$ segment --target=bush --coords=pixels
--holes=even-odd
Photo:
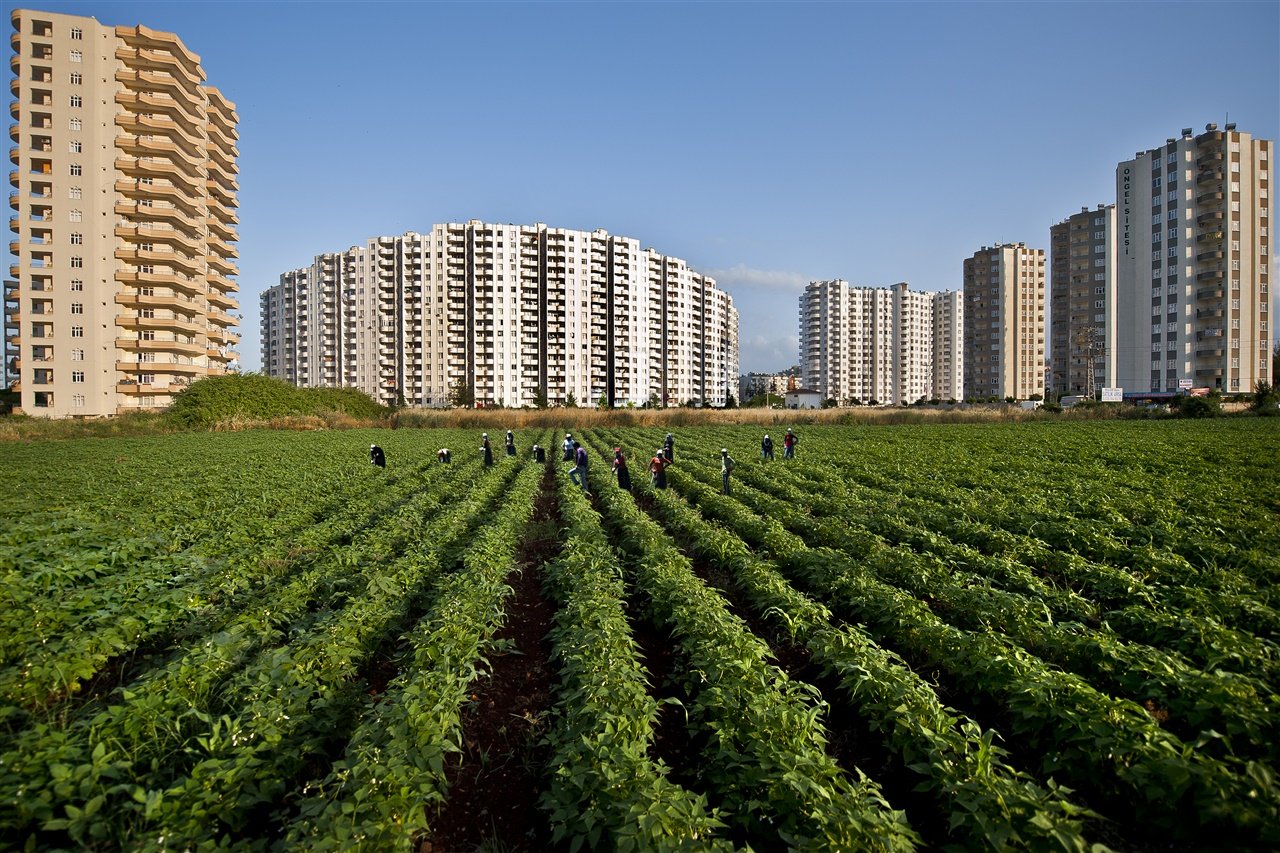
[[[1172,409],[1181,417],[1188,418],[1208,418],[1217,417],[1222,414],[1222,403],[1221,394],[1215,391],[1207,396],[1197,396],[1179,395],[1173,398],[1170,404]]]
[[[1258,382],[1249,405],[1250,410],[1260,414],[1273,415],[1280,415],[1280,389],[1264,381]]]
[[[220,424],[240,424],[296,417],[312,417],[322,421],[337,414],[363,420],[381,419],[388,411],[362,392],[354,389],[320,388],[297,388],[285,381],[258,374],[249,373],[199,379],[177,395],[164,417],[173,424],[184,427],[210,427]]]

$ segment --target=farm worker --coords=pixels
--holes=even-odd
[[[651,460],[649,467],[652,486],[656,489],[666,489],[666,479],[665,468],[667,464],[667,460],[663,448],[659,448]]]
[[[628,468],[621,447],[615,447],[614,452],[613,469],[616,476],[618,485],[620,489],[627,491],[631,491],[631,482]]]
[[[788,428],[784,437],[784,459],[790,459],[794,458],[794,453],[795,447],[798,442],[798,437],[794,435],[792,429]]]
[[[513,433],[510,429],[506,433],[506,437],[505,441],[506,445],[506,456],[516,456],[516,451]]]
[[[587,475],[588,473],[588,454],[585,448],[575,442],[574,458],[575,466],[570,472],[570,479],[585,492],[588,491]]]
[[[545,449],[536,444],[533,447],[533,451],[536,462],[540,464],[544,464],[546,460]]]
[[[485,432],[482,436],[482,443],[479,449],[483,452],[484,466],[491,467],[494,463],[492,449],[488,435]]]
[[[668,465],[674,461],[673,453],[674,443],[674,439],[672,434],[669,433],[665,436],[663,448],[663,454]]]
[[[437,453],[438,461],[446,464],[451,462],[451,454],[448,448],[441,448]]]
[[[726,495],[730,495],[730,475],[734,466],[734,460],[729,455],[727,448],[722,448],[721,452],[722,462],[722,493]]]
[[[572,437],[571,433],[566,433],[564,441],[562,443],[563,457],[563,461],[568,462],[573,461],[573,456],[575,447],[575,443]]]
[[[773,442],[769,435],[765,434],[761,443],[761,451],[762,459],[768,461],[772,461],[774,458]]]
[[[386,468],[386,463],[384,451],[377,444],[371,444],[369,453],[371,464],[381,468]]]

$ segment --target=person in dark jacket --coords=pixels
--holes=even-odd
[[[570,472],[570,479],[585,492],[589,491],[588,486],[588,454],[585,448],[575,442],[574,458],[575,466]]]
[[[798,443],[798,437],[794,435],[792,429],[788,428],[784,437],[784,459],[790,459],[794,458],[795,447]]]
[[[544,448],[537,444],[533,445],[533,451],[536,463],[545,464],[546,460],[545,448]]]
[[[493,466],[494,462],[492,449],[488,435],[485,432],[482,436],[482,443],[480,449],[482,451],[484,464],[487,468]]]
[[[572,437],[571,433],[567,433],[562,444],[563,457],[562,461],[566,462],[570,462],[574,461],[574,457],[575,443]]]
[[[730,495],[730,475],[735,464],[726,447],[721,451],[722,461],[722,493],[726,495]]]
[[[384,451],[377,444],[371,444],[369,453],[371,464],[381,468],[386,468],[386,463]]]
[[[631,491],[631,481],[625,457],[624,456],[621,447],[615,447],[614,451],[613,470],[615,474],[619,488],[626,491]]]
[[[650,462],[649,469],[651,476],[651,483],[654,489],[666,489],[666,475],[665,471],[667,460],[663,448],[659,448],[655,453]]]
[[[516,456],[516,450],[513,433],[510,429],[506,433],[505,443],[507,456]]]
[[[672,434],[669,433],[665,436],[663,448],[663,455],[668,465],[674,461],[674,438]]]
[[[451,462],[451,451],[447,448],[442,448],[438,450],[437,455],[438,461],[441,463],[447,464]]]
[[[774,460],[774,449],[773,442],[769,435],[765,434],[762,440],[761,447],[761,451],[762,459],[766,461],[770,461]]]

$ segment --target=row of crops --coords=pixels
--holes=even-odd
[[[763,849],[1144,849],[1173,846],[1262,848],[1280,843],[1280,795],[1276,784],[1280,613],[1271,591],[1280,567],[1278,431],[1266,421],[804,428],[795,460],[759,458],[760,429],[733,426],[680,429],[666,490],[653,490],[641,472],[664,430],[595,429],[579,435],[591,453],[589,495],[570,484],[564,463],[534,464],[529,446],[558,444],[551,432],[518,434],[520,452],[486,469],[478,452],[456,452],[450,466],[435,462],[437,447],[475,447],[478,435],[460,431],[225,434],[38,444],[7,448],[16,488],[0,498],[0,754],[0,836],[35,849],[407,849],[430,840],[437,810],[450,803],[449,773],[467,750],[466,708],[484,688],[512,602],[512,572],[535,572],[555,620],[545,643],[552,671],[550,720],[537,743],[541,840],[570,849],[748,848]],[[535,526],[535,505],[551,507],[555,554],[533,564],[519,557]],[[634,493],[618,491],[608,468],[616,445],[632,460]],[[721,494],[720,448],[737,459],[730,495]],[[388,451],[386,471],[368,465],[363,452],[374,439]]]

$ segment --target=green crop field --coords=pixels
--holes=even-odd
[[[795,459],[760,458],[761,426],[681,427],[665,491],[651,488],[646,468],[666,429],[633,427],[574,429],[590,452],[590,495],[571,485],[558,447],[564,431],[520,430],[511,458],[494,428],[495,466],[482,466],[478,430],[263,431],[3,444],[7,483],[0,507],[0,849],[446,850],[459,847],[448,810],[464,808],[485,849],[1119,849],[1275,849],[1280,843],[1280,600],[1280,422],[1243,418],[1230,420],[802,427]],[[482,713],[503,692],[546,696],[510,714]],[[634,490],[619,491],[608,468],[615,445],[628,454]],[[518,769],[522,783],[487,791],[472,780]],[[493,815],[502,804],[524,812],[517,835]],[[729,496],[721,493],[721,447],[735,459]],[[545,614],[532,639],[515,639],[537,607]],[[371,441],[387,450],[385,471],[367,463]],[[533,442],[549,447],[547,466],[533,462]]]

